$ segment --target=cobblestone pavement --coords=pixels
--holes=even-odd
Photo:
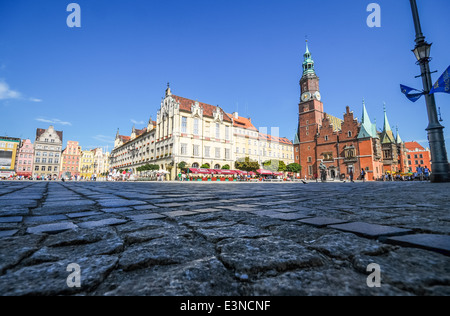
[[[211,295],[441,295],[450,295],[450,184],[432,184],[424,182],[342,183],[205,183],[10,182],[0,182],[0,295]],[[68,266],[75,262],[80,268],[80,287],[69,287],[67,280],[77,281]],[[371,262],[380,266],[380,287],[368,287],[367,280],[376,281],[376,270],[366,270]]]

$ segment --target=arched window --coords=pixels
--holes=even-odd
[[[214,169],[220,169],[220,165],[219,164],[215,164],[214,167]]]
[[[350,131],[348,131],[348,137],[352,137],[352,132]]]
[[[194,168],[199,168],[199,164],[197,163],[193,163],[192,166]]]

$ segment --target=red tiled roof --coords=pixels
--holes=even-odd
[[[292,142],[288,139],[284,137],[278,137],[266,134],[259,133],[259,138],[263,140],[271,141],[272,142],[276,142],[284,144],[292,145]]]
[[[228,116],[233,118],[233,126],[251,130],[254,131],[258,131],[256,127],[252,124],[250,119],[244,117],[238,116],[237,120],[232,114],[229,114],[227,113]]]
[[[129,136],[119,135],[119,137],[124,143],[130,140],[131,137]]]
[[[425,151],[425,149],[417,142],[405,142],[405,146],[407,150],[411,151],[415,151],[416,149],[416,148],[420,151]]]
[[[46,130],[47,129],[43,129],[39,128],[36,131],[36,139],[38,139]],[[63,137],[63,132],[61,131],[56,131],[57,134],[61,141],[62,141]]]
[[[203,109],[203,115],[209,117],[213,117],[213,112],[218,108],[220,109],[223,114],[223,120],[229,122],[231,122],[231,117],[220,108],[220,107],[207,104],[206,103],[198,102],[200,107]],[[191,105],[195,103],[196,101],[174,95],[171,96],[180,104],[180,110],[188,112],[191,112]]]

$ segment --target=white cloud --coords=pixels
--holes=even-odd
[[[13,90],[11,90],[9,86],[5,81],[0,79],[0,100],[14,99],[18,99],[21,98],[21,93],[17,91]]]
[[[93,136],[92,138],[98,141],[105,143],[109,143],[113,144],[114,142],[114,138],[109,136],[101,135],[95,135],[97,136]]]
[[[13,90],[10,87],[5,81],[4,79],[0,79],[0,100],[4,100],[17,99],[27,100],[33,102],[42,102],[42,100],[38,98],[31,98],[33,97],[28,98],[24,97],[19,91]]]
[[[131,119],[131,121],[133,124],[142,125],[146,123],[143,121],[137,121],[133,119]]]
[[[36,118],[36,121],[52,124],[59,125],[66,125],[71,126],[72,124],[70,122],[62,121],[59,119],[52,119]]]

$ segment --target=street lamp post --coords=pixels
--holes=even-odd
[[[429,124],[427,128],[432,164],[432,169],[431,182],[450,182],[449,166],[445,144],[443,131],[444,127],[439,123],[434,94],[429,94],[433,84],[431,80],[431,75],[429,65],[431,44],[427,43],[421,29],[416,0],[410,0],[414,23],[416,36],[415,40],[416,44],[413,52],[417,59],[421,69],[421,75],[423,83],[424,96],[425,96]]]

